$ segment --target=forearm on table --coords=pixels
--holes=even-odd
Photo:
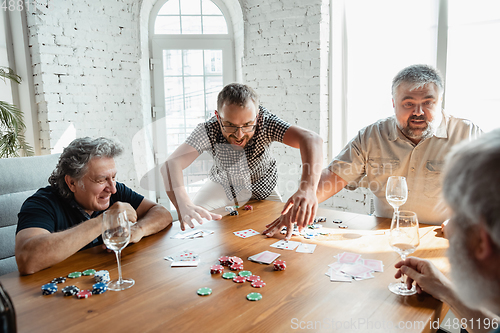
[[[148,236],[152,234],[156,233],[167,227],[171,222],[172,224],[173,219],[170,213],[166,208],[159,204],[157,204],[148,210],[145,216],[140,219],[137,223],[137,227],[141,229],[142,236]]]
[[[300,150],[302,162],[302,174],[299,188],[303,190],[312,189],[316,192],[321,175],[323,158],[322,145],[322,139],[318,135],[311,133],[311,135],[302,138],[300,142]]]
[[[71,256],[96,238],[101,234],[102,217],[100,216],[93,219],[89,220],[74,227],[60,232],[37,234],[19,243],[16,236],[16,260],[21,274],[31,274],[60,262]]]
[[[190,203],[191,201],[187,192],[184,186],[183,178],[182,167],[179,163],[175,163],[175,160],[167,160],[161,170],[167,195],[179,213],[179,204],[183,204]]]

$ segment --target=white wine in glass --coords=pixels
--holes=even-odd
[[[103,213],[102,234],[103,242],[107,247],[115,252],[117,261],[119,278],[117,280],[113,280],[108,283],[108,290],[119,291],[132,287],[135,282],[133,279],[123,279],[121,269],[121,250],[127,246],[130,240],[130,225],[125,211],[120,212],[116,211],[106,211]]]
[[[396,211],[394,214],[391,224],[389,242],[392,249],[398,253],[403,261],[405,260],[407,256],[415,251],[419,244],[419,227],[416,213],[408,211]],[[403,275],[400,282],[392,283],[389,286],[389,290],[394,293],[400,295],[412,295],[416,293],[416,289],[413,285],[411,289],[408,289]]]
[[[388,178],[386,189],[386,198],[388,202],[394,209],[395,213],[398,213],[399,207],[406,203],[408,196],[408,189],[407,185],[406,178],[401,176],[392,176]]]

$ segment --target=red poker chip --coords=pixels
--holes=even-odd
[[[227,256],[222,256],[218,259],[220,263],[220,264],[224,266],[228,266],[229,262],[229,257]]]
[[[264,281],[258,280],[251,283],[252,288],[253,287],[256,288],[261,288],[265,286],[267,284]]]
[[[234,263],[236,264],[231,264],[233,265],[229,266],[230,270],[237,271],[243,270],[243,266],[244,265],[240,264]]]
[[[213,265],[212,267],[211,265],[210,271],[211,269],[211,274],[215,274],[222,273],[224,271],[224,267],[221,265]]]
[[[241,258],[234,256],[230,257],[229,258],[229,262],[233,263],[234,264],[243,264],[243,260]]]
[[[88,298],[92,296],[92,292],[88,290],[82,290],[80,291],[76,294],[77,298],[81,299]]]
[[[274,270],[285,270],[286,266],[286,262],[283,260],[276,260],[274,263]]]
[[[255,275],[251,275],[247,277],[247,281],[249,282],[253,282],[258,281],[260,280],[260,276]]]
[[[237,283],[242,283],[246,282],[246,277],[242,276],[237,276],[233,278],[233,281]]]

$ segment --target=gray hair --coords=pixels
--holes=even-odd
[[[87,172],[87,166],[91,159],[95,157],[104,157],[113,158],[121,154],[123,150],[122,145],[110,139],[102,137],[95,139],[88,137],[75,139],[65,148],[61,154],[57,165],[48,180],[51,186],[55,188],[63,198],[73,198],[73,193],[66,184],[65,177],[67,175],[79,181]]]
[[[224,104],[232,105],[233,104],[241,106],[245,106],[251,99],[257,107],[259,105],[258,96],[256,92],[250,87],[246,85],[237,83],[232,83],[227,85],[222,89],[218,95],[217,104],[217,109],[219,112]]]
[[[444,91],[444,81],[439,70],[431,66],[423,64],[417,64],[406,67],[402,70],[394,77],[392,85],[392,95],[394,98],[397,88],[404,82],[413,84],[412,90],[417,89],[426,85],[433,82],[438,88],[440,96]]]
[[[471,142],[464,142],[454,146],[446,161],[443,185],[443,193],[446,201],[454,212],[457,224],[464,231],[480,223],[484,223],[493,241],[500,247],[500,174],[498,170],[500,163],[500,129],[497,129]]]

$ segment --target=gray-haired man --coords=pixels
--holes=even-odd
[[[23,274],[31,274],[62,261],[81,249],[103,244],[100,238],[103,211],[107,210],[126,211],[130,221],[137,222],[132,226],[131,243],[138,242],[144,237],[162,230],[172,222],[171,214],[163,207],[147,199],[115,180],[117,172],[114,160],[123,150],[120,145],[106,138],[91,139],[87,137],[76,139],[66,147],[60,157],[58,164],[49,179],[50,186],[40,189],[24,203],[18,216],[15,253],[19,271]]]

